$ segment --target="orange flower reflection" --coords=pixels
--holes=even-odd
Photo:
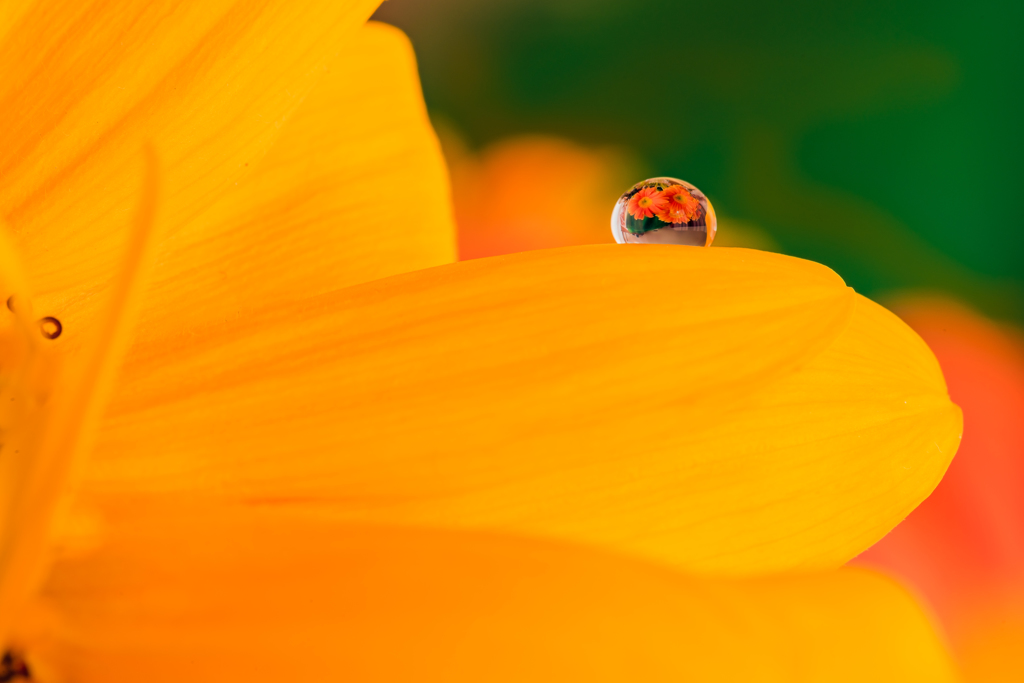
[[[661,220],[671,223],[683,223],[691,221],[700,213],[700,203],[682,185],[671,185],[663,190],[661,195],[665,202],[658,216]]]
[[[640,190],[628,200],[627,210],[636,220],[641,220],[661,214],[665,209],[668,200],[656,188],[648,187]]]

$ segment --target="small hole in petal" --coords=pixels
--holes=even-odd
[[[48,339],[55,339],[59,337],[63,330],[61,322],[56,317],[48,316],[38,320],[42,335]]]

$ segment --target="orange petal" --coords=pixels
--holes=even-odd
[[[11,628],[22,615],[23,608],[45,574],[50,556],[50,534],[58,508],[90,452],[97,424],[108,400],[116,373],[131,338],[141,292],[138,282],[145,279],[152,263],[155,241],[153,230],[159,181],[156,156],[148,149],[145,189],[136,227],[108,297],[106,314],[100,317],[95,328],[87,334],[86,352],[58,369],[52,347],[42,347],[39,331],[26,326],[25,284],[15,277],[12,283],[17,298],[7,304],[14,315],[8,315],[0,335],[4,377],[0,377],[0,439],[0,450],[5,449],[0,467],[0,643],[7,644]],[[0,241],[1,262],[14,272],[20,270],[5,235]]]
[[[1024,640],[1024,581],[1018,580],[1015,586],[978,586],[983,590],[988,587],[991,601],[987,604],[979,601],[970,606],[970,615],[963,614],[969,610],[962,610],[959,623],[952,623],[950,628],[955,629],[954,652],[961,664],[965,680],[971,683],[1000,683],[1024,680],[1024,656],[1021,652],[1021,644]]]
[[[36,671],[73,681],[268,681],[291,680],[422,681],[634,681],[955,680],[950,662],[927,619],[909,596],[890,580],[865,570],[847,569],[821,575],[741,582],[698,580],[658,567],[586,549],[489,534],[341,524],[255,510],[234,511],[137,500],[115,513],[123,524],[98,551],[57,564],[34,620],[26,624],[18,641]]]
[[[1019,634],[1024,631],[1024,458],[1024,422],[1024,349],[1019,330],[1003,327],[951,301],[918,298],[899,301],[895,310],[932,346],[948,380],[951,395],[964,409],[966,430],[963,447],[935,492],[889,535],[862,555],[858,561],[890,571],[910,582],[934,606],[969,670],[978,669],[977,680],[1019,680],[1024,669]]]
[[[376,281],[225,325],[219,338],[182,336],[137,346],[106,422],[89,486],[93,492],[184,490],[212,492],[258,504],[317,504],[344,518],[449,526],[493,528],[574,539],[653,557],[699,572],[744,573],[837,566],[883,535],[934,487],[957,447],[960,414],[948,400],[937,365],[921,340],[887,311],[855,296],[832,271],[811,262],[748,250],[613,245],[545,251],[461,263]]]
[[[0,71],[5,75],[0,86],[0,216],[7,220],[23,250],[39,310],[65,322],[63,345],[68,351],[95,316],[97,292],[107,286],[130,227],[130,212],[138,201],[140,169],[137,159],[146,140],[154,144],[164,165],[162,218],[172,230],[214,200],[267,151],[281,126],[322,74],[323,66],[378,3],[373,0],[319,0],[315,2],[207,0],[161,4],[140,0],[112,3],[96,0],[70,3],[38,2],[13,9],[1,16]]]
[[[0,306],[0,576],[10,553],[14,531],[12,519],[17,514],[25,483],[33,464],[31,455],[37,451],[46,424],[47,396],[51,391],[56,368],[52,356],[41,343],[42,338],[33,322],[25,277],[18,255],[0,223]]]
[[[442,138],[451,168],[453,197],[457,218],[460,259],[469,259],[543,248],[614,242],[608,223],[611,210],[621,193],[640,177],[637,162],[621,151],[611,148],[587,148],[568,140],[543,136],[527,136],[507,139],[490,146],[477,157],[469,154],[452,133]]]
[[[372,22],[356,33],[295,115],[288,121],[267,157],[235,189],[178,229],[156,273],[139,333],[143,340],[189,331],[194,339],[205,334],[221,335],[223,321],[277,308],[355,283],[454,261],[454,236],[444,161],[423,104],[412,49],[403,33],[389,26]]]
[[[927,501],[888,536],[864,555],[864,559],[896,571],[914,582],[929,596],[940,612],[952,616],[962,605],[985,593],[993,584],[1024,576],[1024,426],[1019,417],[1024,413],[1024,344],[1011,332],[952,302],[937,300],[910,300],[899,303],[897,311],[931,344],[948,379],[951,394],[964,409],[967,426],[963,447],[942,483]]]

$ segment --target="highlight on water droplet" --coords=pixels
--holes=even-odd
[[[55,339],[59,337],[63,331],[63,327],[60,321],[56,318],[51,316],[47,316],[38,321],[42,335],[48,339]]]
[[[648,243],[710,246],[717,230],[717,222],[713,206],[704,194],[692,184],[676,178],[658,177],[637,183],[619,198],[613,210],[611,224],[613,236],[618,243]]]

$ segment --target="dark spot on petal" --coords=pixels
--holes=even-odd
[[[46,339],[55,339],[59,337],[63,330],[62,324],[60,322],[56,317],[48,316],[38,320],[41,332]]]
[[[31,673],[27,664],[21,655],[18,653],[6,650],[0,659],[0,683],[19,680],[23,681],[27,681],[31,680]]]

